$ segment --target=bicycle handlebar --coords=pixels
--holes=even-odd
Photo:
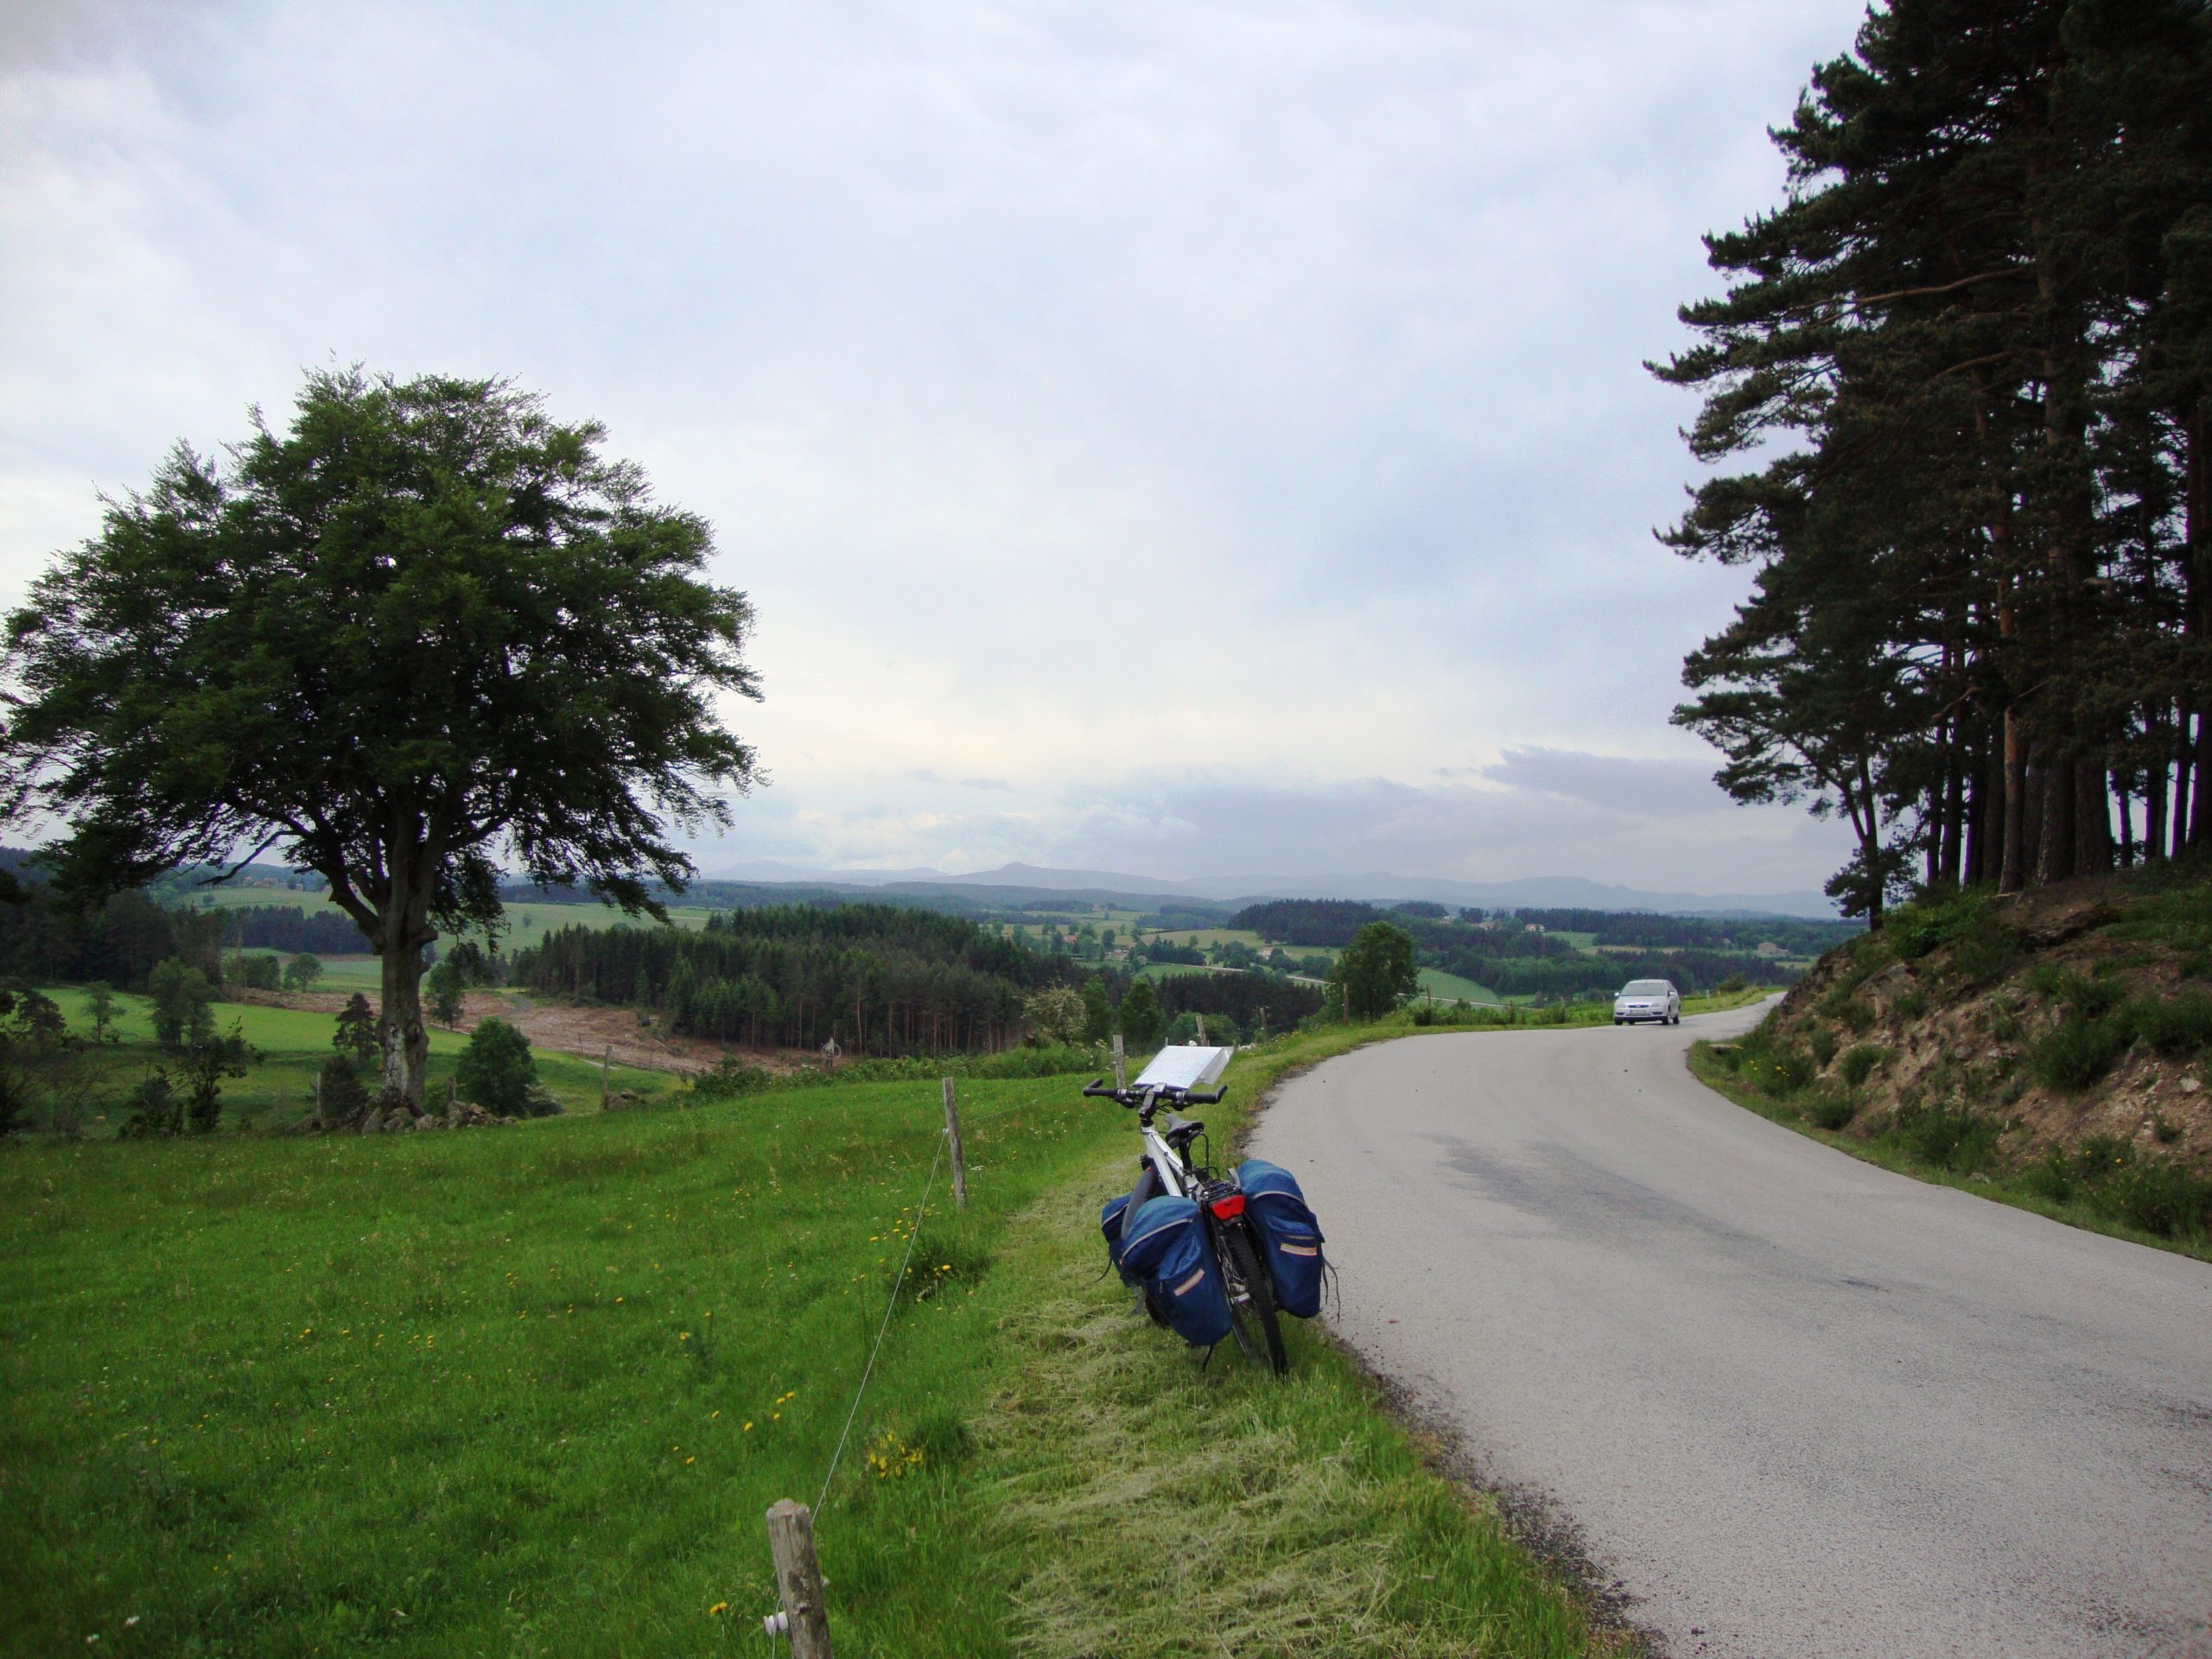
[[[1110,1098],[1126,1108],[1136,1109],[1147,1107],[1156,1102],[1191,1104],[1209,1104],[1220,1103],[1227,1092],[1225,1086],[1209,1093],[1201,1093],[1171,1085],[1151,1085],[1141,1090],[1118,1090],[1108,1087],[1102,1077],[1087,1084],[1081,1092],[1087,1096]]]

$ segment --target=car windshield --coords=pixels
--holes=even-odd
[[[1637,980],[1628,983],[1621,995],[1662,995],[1666,994],[1669,988],[1667,982],[1657,980]]]

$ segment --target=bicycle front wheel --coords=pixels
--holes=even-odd
[[[1255,1362],[1266,1363],[1277,1376],[1287,1373],[1288,1365],[1270,1277],[1249,1231],[1242,1226],[1221,1226],[1216,1230],[1216,1245],[1229,1296],[1233,1332],[1240,1351]]]

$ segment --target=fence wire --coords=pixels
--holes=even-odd
[[[820,1514],[846,1445],[900,1293],[903,1288],[926,1213],[926,1204],[945,1152],[945,1135],[939,1133],[937,1153],[916,1207],[914,1225],[911,1232],[907,1251],[893,1282],[883,1317],[814,1507],[815,1515]]]

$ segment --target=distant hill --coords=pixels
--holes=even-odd
[[[1379,873],[1312,877],[1226,876],[1173,880],[1098,870],[1058,869],[1016,862],[989,871],[952,874],[926,870],[830,870],[757,861],[717,871],[715,876],[730,880],[918,891],[966,888],[1020,889],[1036,893],[1154,898],[1179,897],[1236,904],[1274,899],[1356,899],[1389,904],[1425,899],[1456,906],[1574,908],[1722,916],[1776,915],[1832,920],[1837,913],[1832,902],[1816,891],[1709,894],[1642,890],[1569,876],[1532,877],[1497,882],[1471,882]]]

